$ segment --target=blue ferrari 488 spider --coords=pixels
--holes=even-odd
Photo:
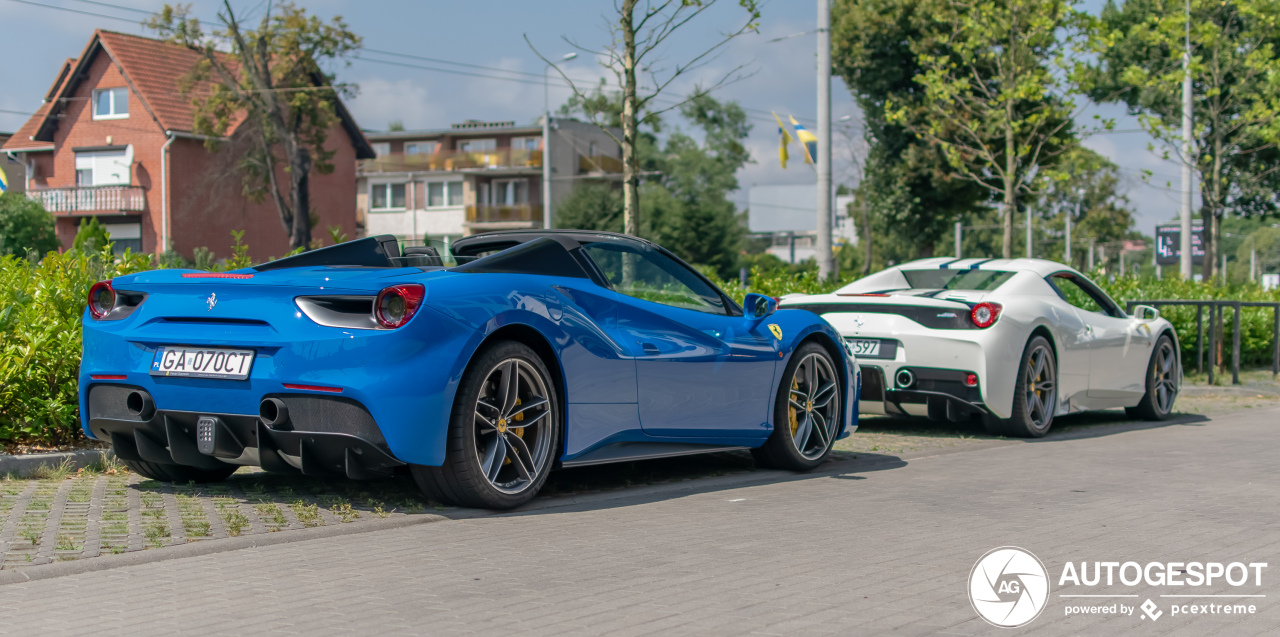
[[[142,475],[165,481],[222,480],[243,464],[271,471],[375,479],[406,469],[430,498],[466,506],[508,509],[530,500],[554,468],[745,448],[763,465],[801,471],[820,465],[838,439],[857,429],[858,366],[838,333],[817,315],[803,310],[779,310],[771,298],[748,294],[745,311],[689,265],[651,242],[624,235],[582,231],[510,231],[460,239],[443,259],[433,247],[402,247],[390,236],[366,238],[227,273],[159,269],[94,284],[85,318],[79,404],[86,435],[111,443],[117,456]]]

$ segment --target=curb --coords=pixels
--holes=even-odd
[[[52,469],[57,468],[66,463],[74,470],[91,465],[99,461],[112,452],[108,450],[87,449],[68,452],[62,452],[35,454],[13,455],[0,453],[0,475],[10,473],[22,478],[30,477],[42,467]]]

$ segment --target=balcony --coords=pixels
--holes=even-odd
[[[498,229],[502,227],[518,228],[523,227],[528,227],[532,224],[541,225],[543,218],[543,210],[541,205],[520,204],[516,205],[466,206],[466,223],[470,226],[481,226],[487,229]]]
[[[475,152],[453,151],[442,151],[431,154],[408,155],[394,154],[373,159],[360,161],[359,172],[363,174],[377,173],[458,171],[469,170],[526,169],[540,169],[542,165],[542,150],[505,149]]]
[[[49,213],[60,214],[116,212],[141,212],[146,210],[146,197],[144,188],[136,186],[112,185],[103,186],[60,188],[45,188],[29,190],[25,193],[29,199],[39,202]]]
[[[579,155],[579,172],[587,174],[623,173],[623,161],[617,157],[605,155],[597,155],[593,156]]]

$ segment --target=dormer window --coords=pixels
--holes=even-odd
[[[93,92],[93,119],[97,120],[106,119],[123,119],[128,117],[128,89],[122,88],[98,89]]]

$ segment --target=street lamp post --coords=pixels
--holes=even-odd
[[[542,179],[543,221],[544,229],[550,229],[554,227],[552,207],[551,190],[550,134],[551,128],[551,120],[549,108],[549,72],[552,65],[549,61],[544,69],[544,110],[542,138]],[[562,56],[562,61],[568,61],[577,57],[577,53],[569,53]]]

